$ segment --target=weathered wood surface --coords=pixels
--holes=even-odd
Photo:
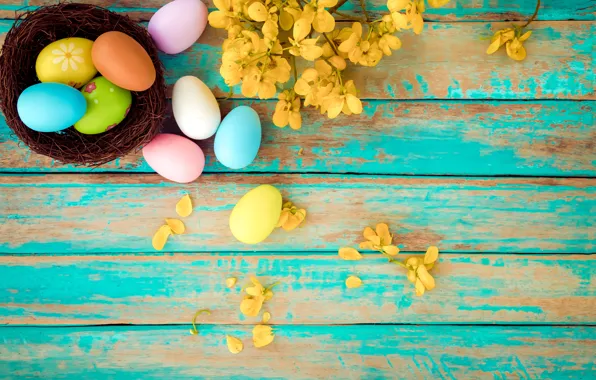
[[[438,245],[443,251],[458,252],[582,253],[595,252],[596,216],[596,179],[477,179],[428,177],[420,178],[314,175],[205,175],[192,184],[183,185],[166,182],[157,175],[98,174],[85,176],[56,174],[50,175],[0,176],[0,253],[152,252],[151,237],[166,217],[175,216],[174,205],[185,192],[194,198],[195,212],[185,220],[189,232],[168,242],[167,250],[174,252],[227,251],[334,251],[340,247],[359,243],[363,227],[384,221],[390,224],[401,247],[410,251],[423,251],[430,245]],[[261,184],[274,184],[285,197],[308,210],[307,224],[293,234],[276,229],[266,241],[255,246],[241,244],[234,239],[228,227],[228,219],[232,208],[245,192]]]
[[[592,327],[421,326],[275,326],[276,338],[272,345],[259,349],[252,347],[250,328],[246,326],[202,326],[199,336],[188,335],[188,326],[138,327],[127,326],[64,328],[0,328],[0,376],[15,377],[128,379],[133,378],[284,378],[301,379],[324,378],[363,379],[399,378],[472,379],[496,378],[551,379],[591,379],[595,377],[594,354],[596,347],[596,329]],[[245,350],[236,356],[229,353],[225,344],[226,333],[244,340]]]
[[[276,103],[246,100],[220,101],[223,113],[239,105],[249,105],[259,112],[264,128],[262,145],[257,159],[242,172],[301,172],[434,175],[432,174],[470,175],[579,176],[592,177],[596,175],[596,130],[594,126],[594,103],[589,101],[501,102],[422,101],[408,102],[370,101],[365,103],[363,115],[328,120],[314,110],[304,112],[304,128],[299,131],[276,128],[270,120]],[[0,170],[11,172],[87,172],[92,171],[153,172],[138,152],[95,169],[60,164],[44,156],[36,155],[20,144],[2,118],[0,122]],[[207,156],[206,172],[234,172],[218,163],[213,154],[213,139],[198,142]],[[180,133],[170,113],[163,131]],[[297,154],[303,148],[303,156]]]
[[[265,285],[280,281],[280,285],[274,289],[275,297],[263,307],[273,315],[272,324],[289,324],[414,323],[418,324],[441,323],[534,323],[583,324],[596,322],[596,261],[594,256],[455,255],[445,254],[432,271],[437,283],[437,289],[420,297],[415,296],[413,285],[405,278],[405,271],[376,254],[369,253],[359,262],[344,261],[334,254],[274,254],[267,256],[256,254],[159,255],[147,253],[138,255],[64,256],[0,256],[0,324],[34,325],[145,324],[189,324],[196,309],[207,308],[213,310],[212,316],[201,318],[213,324],[252,324],[258,319],[244,317],[239,310],[243,287],[249,282],[249,275],[257,275]],[[363,287],[356,289],[347,289],[344,282],[353,273],[363,280]],[[225,279],[232,276],[238,278],[238,283],[232,290],[225,286]]]
[[[596,35],[596,26],[590,22],[537,22],[532,25],[533,35],[525,44],[528,51],[528,59],[523,62],[513,62],[503,51],[488,57],[485,52],[491,35],[497,30],[511,24],[505,23],[467,23],[428,23],[424,34],[417,36],[409,32],[402,35],[403,48],[391,57],[385,57],[377,67],[356,67],[346,76],[354,79],[362,99],[596,99],[594,91],[594,50]],[[201,39],[186,52],[175,55],[162,55],[161,59],[166,68],[166,81],[171,85],[179,78],[185,75],[195,75],[202,79],[218,97],[228,96],[228,87],[214,69],[219,67],[221,56],[221,44],[226,33],[208,27]],[[11,21],[0,22],[0,32],[5,32],[11,27]],[[237,87],[235,97],[241,96]]]
[[[463,20],[490,21],[517,20],[526,20],[534,11],[536,4],[536,0],[490,0],[453,0],[441,9],[428,8],[424,15],[426,20],[457,21]],[[592,0],[568,0],[564,1],[550,0],[542,0],[537,20],[595,20],[596,6]],[[78,2],[95,4],[106,7],[115,11],[125,13],[131,17],[141,20],[148,20],[158,8],[170,1],[168,0],[122,0],[118,1],[108,0],[78,0]],[[33,8],[38,6],[57,3],[57,0],[5,0],[0,7],[0,17],[9,18],[14,18],[14,11],[24,7]],[[372,16],[387,13],[386,0],[368,0],[367,8]],[[361,13],[358,1],[351,0],[341,7],[341,11],[351,11],[357,14]],[[212,1],[205,1],[210,9],[215,9]]]

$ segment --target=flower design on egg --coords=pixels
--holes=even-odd
[[[56,49],[52,50],[52,54],[57,57],[51,61],[55,64],[61,64],[61,71],[67,71],[70,65],[71,70],[78,71],[78,63],[84,63],[83,57],[81,56],[84,52],[82,48],[75,48],[75,44],[71,41],[68,46],[64,43],[60,43],[60,49]]]
[[[96,88],[96,86],[95,82],[90,82],[92,83],[87,84],[84,90],[84,91],[88,93],[92,93]]]

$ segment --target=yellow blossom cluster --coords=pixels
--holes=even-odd
[[[273,117],[274,124],[282,128],[288,125],[293,129],[300,129],[302,125],[301,107],[312,106],[332,119],[342,113],[346,115],[359,114],[364,110],[353,80],[344,79],[345,70],[349,64],[371,67],[377,65],[382,58],[401,48],[401,42],[394,33],[410,29],[419,35],[423,28],[422,14],[425,10],[425,0],[387,0],[388,13],[375,20],[368,20],[368,14],[363,7],[365,18],[351,17],[355,22],[348,26],[337,23],[333,15],[347,0],[289,0],[214,0],[215,9],[208,17],[210,26],[228,31],[222,46],[223,53],[220,73],[229,87],[240,85],[243,96],[252,98],[269,99],[279,94]],[[307,65],[298,77],[296,65],[297,57],[307,61]],[[437,7],[447,4],[450,0],[427,0],[428,6]],[[293,84],[288,85],[293,73]]]
[[[435,283],[434,279],[429,272],[433,267],[439,256],[439,251],[437,247],[433,246],[429,247],[426,253],[423,257],[412,256],[402,262],[396,259],[400,251],[396,245],[393,245],[393,235],[390,233],[388,225],[384,223],[378,223],[374,230],[370,227],[366,227],[363,231],[363,235],[366,240],[360,243],[359,248],[365,250],[374,250],[380,252],[392,262],[406,269],[408,280],[415,284],[415,289],[416,295],[420,296],[424,294],[425,290],[431,290],[435,288]],[[356,249],[349,247],[344,247],[339,249],[338,254],[342,259],[355,261],[363,259],[362,254]],[[362,282],[359,277],[351,275],[346,281],[347,288],[356,288],[361,286]]]

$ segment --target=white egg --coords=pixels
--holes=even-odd
[[[180,129],[187,137],[197,140],[206,139],[214,135],[221,121],[221,115],[218,103],[215,97],[211,91],[199,78],[192,76],[184,76],[177,80],[173,89],[172,99],[173,115]]]

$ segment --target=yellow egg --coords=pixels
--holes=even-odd
[[[82,38],[74,37],[59,40],[50,44],[43,49],[38,56],[36,62],[36,71],[38,78],[41,82],[56,82],[65,84],[77,88],[81,87],[92,79],[98,73],[93,63],[91,54],[93,41]]]
[[[244,243],[249,244],[256,244],[266,239],[271,233],[278,223],[281,211],[282,203],[282,197],[279,191],[274,187],[270,185],[262,185],[253,189],[243,196],[233,209],[230,218],[229,223],[231,231],[235,238]]]

